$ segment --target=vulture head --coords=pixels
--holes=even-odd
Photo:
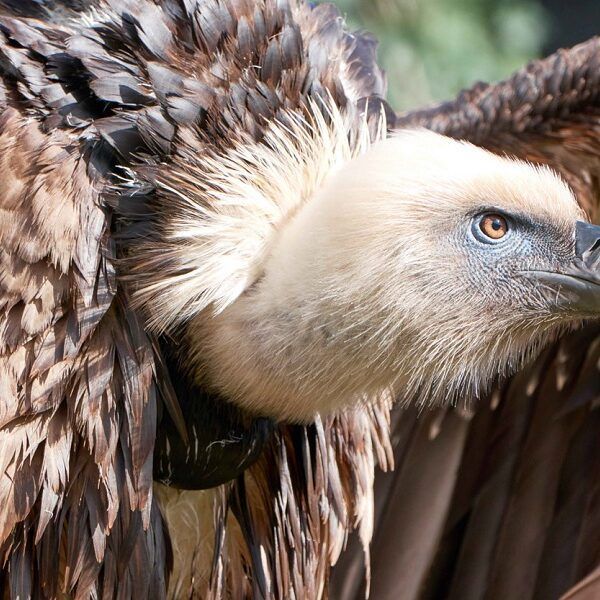
[[[260,142],[240,138],[227,148],[204,145],[193,131],[173,165],[152,175],[159,205],[154,238],[139,244],[135,258],[138,284],[135,295],[156,330],[177,336],[193,379],[256,414],[300,422],[392,392],[408,401],[420,402],[478,396],[499,376],[511,372],[565,328],[600,313],[600,278],[592,273],[593,251],[600,229],[586,223],[569,186],[549,168],[536,166],[423,130],[414,130],[369,136],[364,125],[351,130],[347,120],[333,110],[325,114],[314,108],[308,118],[291,115],[270,127]]]

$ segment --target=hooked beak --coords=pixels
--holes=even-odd
[[[576,224],[575,237],[575,257],[565,269],[559,272],[539,271],[534,270],[525,272],[526,276],[531,276],[541,283],[548,294],[548,299],[562,312],[568,312],[582,318],[600,317],[600,226],[578,220]]]

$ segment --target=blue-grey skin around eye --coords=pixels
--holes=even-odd
[[[600,307],[600,227],[580,220],[566,229],[559,229],[554,225],[533,221],[521,215],[510,215],[497,210],[487,210],[468,218],[462,239],[458,241],[469,264],[468,274],[469,284],[486,298],[503,298],[509,304],[531,305],[532,309],[539,310],[540,302],[545,302],[550,312],[560,311],[580,314],[582,318],[596,315]],[[487,236],[482,227],[482,221],[499,216],[506,230],[505,234],[497,238]]]

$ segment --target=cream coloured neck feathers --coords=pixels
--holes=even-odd
[[[317,110],[310,124],[295,117],[287,126],[272,126],[263,144],[240,143],[224,155],[184,156],[185,165],[158,178],[158,188],[175,207],[165,219],[162,246],[138,247],[149,273],[166,263],[172,266],[167,276],[148,278],[135,293],[148,312],[150,324],[160,331],[178,325],[185,341],[185,358],[193,375],[232,401],[258,413],[293,421],[310,420],[316,412],[329,412],[370,399],[389,390],[422,402],[478,393],[499,373],[512,370],[570,320],[552,310],[539,287],[514,275],[522,269],[559,262],[572,254],[573,225],[582,215],[568,187],[549,170],[494,155],[476,147],[423,131],[400,132],[387,139],[370,142],[366,130],[352,137],[338,112],[329,123]],[[524,232],[511,231],[514,247],[479,244],[470,232],[475,218],[484,211],[512,215],[539,228],[534,239],[545,238],[539,231],[551,231],[554,241],[526,245]]]

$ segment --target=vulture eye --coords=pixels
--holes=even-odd
[[[484,239],[481,241],[496,241],[505,237],[509,230],[508,224],[506,218],[499,214],[491,213],[487,213],[482,215],[478,218],[476,223],[480,233],[477,237],[481,238],[483,233]]]

